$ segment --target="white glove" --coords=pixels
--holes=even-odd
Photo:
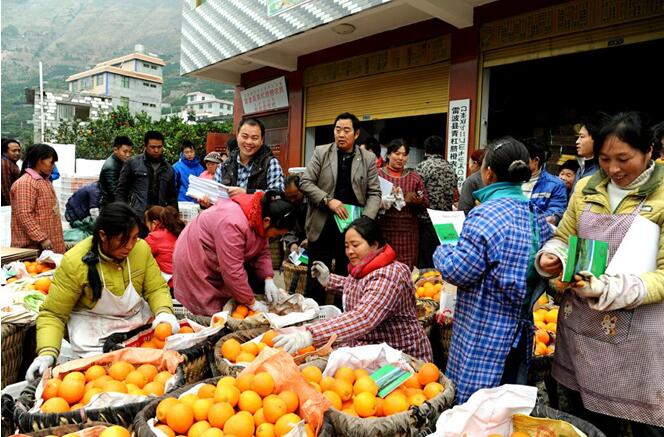
[[[55,357],[48,355],[43,355],[35,358],[29,367],[26,373],[26,379],[29,384],[33,384],[37,382],[43,375],[47,368],[52,367],[55,363]]]
[[[266,279],[264,289],[265,296],[268,303],[269,304],[279,303],[279,298],[282,296],[278,288],[275,284],[273,279]]]
[[[317,279],[322,286],[326,286],[329,279],[330,273],[329,269],[325,264],[320,261],[314,261],[311,267],[311,276]]]
[[[253,303],[250,307],[254,312],[259,313],[257,312],[262,312],[266,313],[270,311],[267,305],[261,301],[255,300],[254,305]]]
[[[589,307],[598,311],[609,311],[621,309],[629,309],[640,305],[648,293],[644,283],[638,276],[629,274],[621,274],[611,275],[603,274],[598,278],[591,273],[585,271],[578,274],[586,280],[586,287],[574,288],[576,293],[583,296],[588,300]]]
[[[172,333],[174,334],[178,332],[180,328],[179,323],[177,319],[174,315],[167,312],[162,312],[157,314],[152,324],[152,328],[154,328],[161,323],[167,323],[171,325]]]
[[[392,194],[386,196],[381,198],[381,202],[380,209],[384,210],[388,210],[392,207],[396,200]]]
[[[285,351],[292,355],[298,351],[313,344],[313,339],[311,334],[306,328],[302,328],[290,333],[276,336],[273,340],[274,345],[276,348],[281,347],[285,349]]]

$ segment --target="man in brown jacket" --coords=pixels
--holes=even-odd
[[[308,197],[309,205],[305,225],[309,249],[309,266],[315,261],[321,261],[329,267],[333,258],[336,264],[333,272],[342,275],[347,275],[348,260],[345,254],[344,237],[338,228],[334,218],[334,214],[343,219],[349,216],[344,204],[357,205],[364,208],[363,215],[374,220],[380,208],[381,198],[381,191],[373,153],[365,150],[355,144],[360,132],[360,122],[354,114],[342,113],[336,117],[334,125],[334,143],[316,147],[313,156],[301,178],[300,189]],[[325,304],[325,293],[319,283],[309,275],[306,294],[315,299],[320,304]]]

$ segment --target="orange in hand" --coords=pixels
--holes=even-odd
[[[172,335],[172,328],[170,324],[168,323],[159,323],[155,328],[154,332],[154,336],[158,339],[162,341],[165,341],[168,336]]]

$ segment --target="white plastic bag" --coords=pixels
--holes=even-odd
[[[333,376],[338,369],[342,367],[349,367],[355,369],[361,368],[366,369],[370,374],[384,365],[390,364],[409,372],[414,372],[414,370],[403,356],[402,352],[391,347],[385,343],[375,345],[366,345],[354,347],[342,347],[333,351],[329,356],[327,365],[323,373],[324,376]]]

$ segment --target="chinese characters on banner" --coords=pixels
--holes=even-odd
[[[285,77],[281,77],[241,91],[241,98],[245,114],[249,114],[267,111],[284,107],[288,107],[288,99],[286,87]]]
[[[453,100],[449,102],[448,123],[448,134],[447,159],[454,168],[458,179],[458,186],[460,187],[466,177],[466,169],[468,158],[468,143],[470,110],[470,99],[465,99],[461,100]]]

